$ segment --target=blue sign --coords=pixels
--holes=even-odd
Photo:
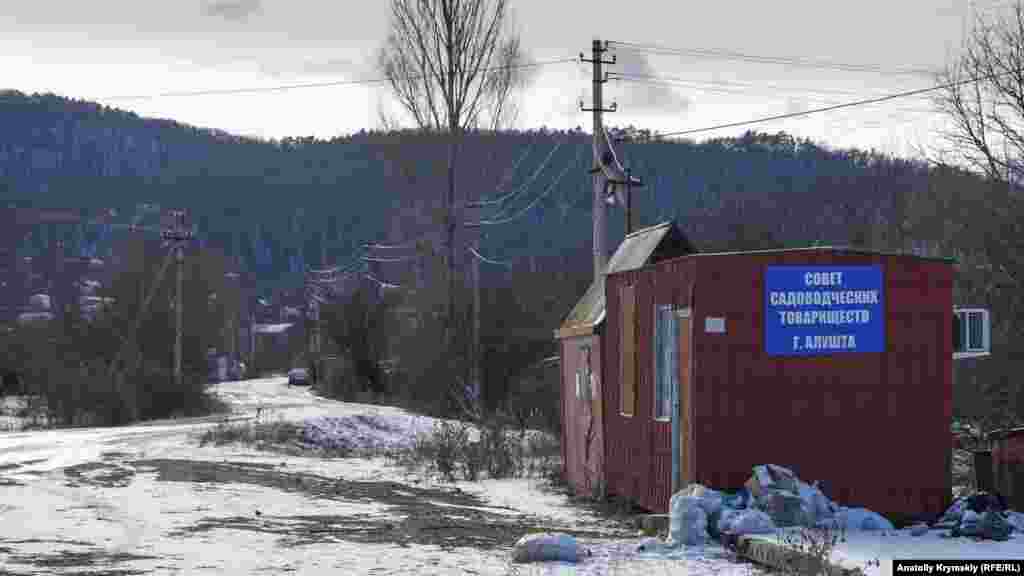
[[[804,356],[825,355],[847,352],[883,352],[885,348],[885,331],[883,277],[881,266],[768,266],[764,274],[765,328],[765,350],[769,356]]]

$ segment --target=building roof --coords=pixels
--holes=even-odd
[[[1024,437],[1024,427],[1017,427],[1013,428],[994,430],[988,433],[986,437],[990,440],[996,440],[1012,438],[1013,439]]]
[[[252,328],[253,332],[257,334],[280,334],[285,332],[294,325],[291,323],[277,323],[275,324],[254,324]]]
[[[857,255],[891,256],[912,258],[922,260],[949,263],[957,263],[956,259],[952,257],[926,256],[909,252],[897,252],[847,246],[810,246],[812,247],[778,248],[758,250],[737,251],[707,252],[683,254],[676,257],[699,256],[748,255],[794,253],[799,252],[832,252]]]
[[[628,235],[618,247],[608,263],[607,274],[640,268],[650,263],[677,256],[693,253],[695,250],[692,244],[672,220],[635,231]],[[591,283],[587,290],[568,315],[556,333],[557,339],[592,333],[594,328],[603,322],[605,315],[605,298],[604,283],[603,278]]]

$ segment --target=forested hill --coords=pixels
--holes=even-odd
[[[117,208],[127,220],[141,202],[190,209],[207,244],[236,255],[265,282],[291,277],[305,265],[319,266],[324,251],[332,261],[345,261],[363,241],[401,241],[436,227],[445,187],[446,140],[442,135],[407,132],[363,132],[326,141],[311,139],[262,141],[140,116],[87,102],[8,91],[0,95],[0,193],[7,204],[84,209]],[[634,193],[635,224],[644,225],[674,217],[703,249],[822,243],[893,244],[898,232],[894,223],[905,222],[905,196],[916,190],[928,190],[935,182],[925,166],[862,151],[831,150],[787,136],[749,133],[741,138],[694,142],[637,142],[620,144],[620,155],[648,185]],[[460,150],[459,191],[470,199],[505,196],[507,201],[488,204],[481,214],[467,211],[461,217],[501,222],[486,226],[481,252],[492,258],[515,261],[528,256],[589,254],[591,238],[590,136],[581,131],[538,130],[472,134]],[[104,252],[103,230],[60,228],[34,235],[29,253],[59,234],[79,250]],[[613,248],[624,231],[622,210],[610,210],[610,244]]]

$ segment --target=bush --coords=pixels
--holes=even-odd
[[[814,527],[803,527],[794,532],[779,532],[779,543],[797,552],[787,559],[787,565],[784,572],[794,576],[829,576],[832,552],[837,544],[845,541],[845,528],[837,522],[833,522]]]
[[[551,435],[523,430],[516,432],[509,430],[506,419],[499,415],[490,415],[477,425],[459,421],[441,421],[436,424],[432,432],[418,437],[412,448],[404,453],[396,455],[400,463],[410,466],[426,466],[450,482],[458,478],[471,481],[477,480],[484,474],[491,478],[526,477],[549,477],[561,475],[560,447],[557,439]]]
[[[343,456],[348,454],[349,450],[338,447],[331,448],[313,445],[306,442],[303,433],[304,428],[300,425],[285,421],[263,423],[220,424],[202,434],[199,440],[200,446],[212,445],[241,444],[253,446],[259,449],[284,451],[290,453],[312,450],[326,456]]]

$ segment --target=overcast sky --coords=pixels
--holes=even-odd
[[[371,61],[388,28],[388,8],[386,0],[4,0],[0,18],[0,85],[28,92],[43,91],[92,100],[133,111],[241,134],[272,137],[315,135],[321,138],[379,126],[378,108],[392,106],[385,88],[359,85],[300,89],[271,93],[127,99],[113,97],[211,89],[241,88],[380,77]],[[619,104],[620,112],[609,115],[608,124],[631,124],[665,132],[692,129],[801,110],[931,85],[929,76],[882,73],[895,70],[943,68],[957,52],[971,11],[992,11],[1006,0],[921,0],[861,0],[857,2],[810,0],[705,1],[635,0],[628,2],[540,0],[509,0],[525,46],[535,59],[569,58],[589,49],[593,37],[683,49],[722,50],[752,55],[867,65],[882,71],[865,72],[618,50],[616,72],[671,78],[672,85],[613,81],[606,85],[606,98]],[[925,143],[941,124],[925,98],[911,98],[880,105],[763,124],[757,129],[789,132],[837,146],[870,147],[903,155]],[[519,127],[589,128],[590,118],[575,108],[580,97],[590,100],[589,69],[573,63],[544,66],[525,95]],[[744,127],[693,135],[698,139],[741,133]]]

